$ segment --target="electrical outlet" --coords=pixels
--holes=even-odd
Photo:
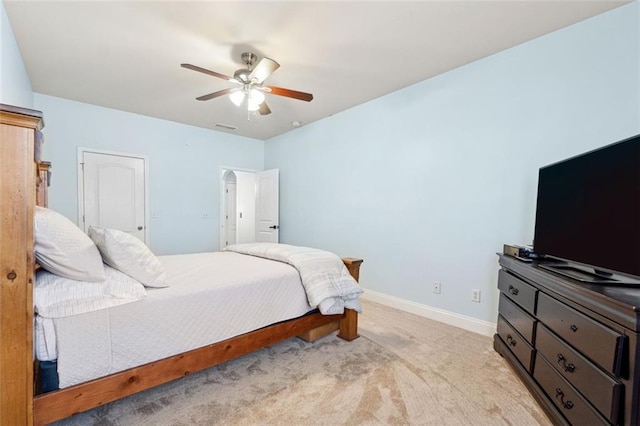
[[[440,294],[441,292],[441,283],[436,281],[434,281],[432,287],[432,292],[436,294]]]
[[[473,289],[472,292],[471,300],[474,302],[478,302],[478,304],[481,300],[481,291],[478,289]]]

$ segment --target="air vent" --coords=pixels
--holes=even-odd
[[[218,128],[231,131],[234,131],[238,128],[237,127],[220,123],[216,123],[213,127]]]

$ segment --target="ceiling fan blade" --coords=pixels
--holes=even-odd
[[[206,101],[212,99],[229,94],[239,89],[235,88],[228,88],[222,90],[205,95],[196,98],[197,100],[202,101]]]
[[[261,83],[267,78],[276,70],[281,66],[275,61],[269,58],[264,57],[260,61],[252,71],[249,76],[250,81],[254,79],[259,83]]]
[[[266,105],[266,101],[262,101],[264,102],[260,105],[260,107],[258,111],[260,115],[267,115],[271,113],[271,111],[267,104]]]
[[[270,89],[270,94],[292,98],[304,101],[309,102],[313,99],[313,95],[309,93],[302,92],[284,88],[272,86],[262,86]]]
[[[219,73],[196,66],[191,64],[187,64],[183,63],[181,67],[188,69],[206,74],[223,79],[229,81],[238,83],[238,81],[232,77]]]

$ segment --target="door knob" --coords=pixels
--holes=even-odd
[[[279,229],[279,226],[277,225],[272,225],[274,226],[270,226],[269,229],[275,229],[273,230]]]
[[[137,229],[139,230],[143,230],[143,226],[138,226]]]

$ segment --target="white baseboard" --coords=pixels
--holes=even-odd
[[[362,296],[363,299],[368,300],[427,318],[441,322],[483,335],[492,336],[496,333],[496,323],[487,322],[470,317],[421,304],[367,289]]]

